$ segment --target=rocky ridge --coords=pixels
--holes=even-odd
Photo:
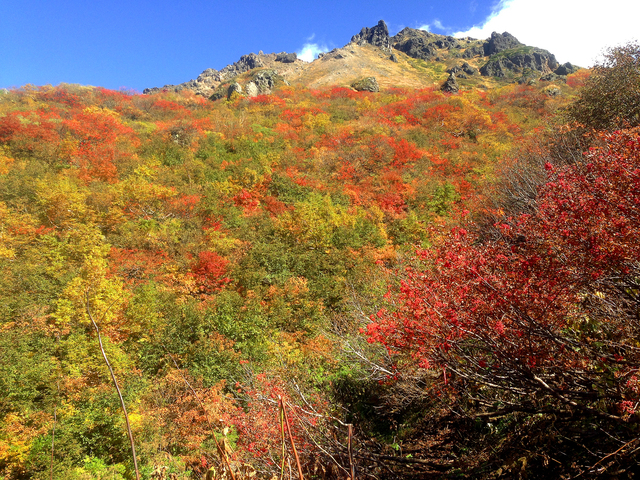
[[[208,97],[214,94],[216,90],[221,84],[234,78],[246,72],[259,68],[267,68],[274,69],[277,74],[286,73],[304,64],[305,62],[297,58],[297,54],[284,52],[266,54],[259,52],[258,54],[252,53],[243,56],[236,62],[225,67],[220,71],[210,68],[203,71],[196,79],[176,85],[166,85],[162,87],[158,87],[148,88],[143,91],[144,94],[151,94],[163,91],[171,91],[192,90],[196,94]]]
[[[560,65],[553,54],[545,50],[523,44],[511,34],[493,32],[490,38],[482,40],[441,35],[418,29],[405,28],[392,37],[385,22],[381,19],[376,26],[364,28],[345,46],[320,55],[314,62],[304,62],[294,53],[251,53],[219,71],[210,68],[202,72],[196,79],[177,85],[168,85],[146,89],[143,93],[150,94],[167,90],[172,91],[189,90],[212,99],[228,97],[233,93],[250,96],[267,93],[278,84],[295,83],[315,87],[325,84],[340,84],[354,88],[363,88],[357,81],[372,78],[376,85],[389,85],[426,86],[438,81],[435,74],[430,78],[420,73],[430,66],[433,72],[441,71],[436,64],[444,64],[448,79],[441,84],[444,91],[453,93],[470,85],[479,85],[472,79],[484,77],[500,82],[534,83],[538,81],[565,81],[567,76],[578,69],[569,63]],[[364,90],[375,91],[375,87],[368,87]],[[259,71],[268,72],[259,77]],[[415,60],[424,62],[416,65]]]

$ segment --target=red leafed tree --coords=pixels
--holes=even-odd
[[[601,134],[600,146],[587,151],[582,162],[557,170],[548,164],[548,183],[540,189],[535,212],[506,219],[498,226],[499,236],[485,241],[459,227],[432,248],[418,251],[415,264],[404,272],[399,290],[393,296],[395,305],[374,315],[367,331],[370,341],[382,342],[393,354],[407,357],[423,368],[437,368],[442,379],[480,401],[490,391],[509,395],[508,411],[552,412],[562,418],[587,418],[628,432],[637,427],[639,402],[640,332],[640,129]]]
[[[139,144],[139,140],[132,128],[124,124],[116,116],[96,110],[88,109],[80,113],[75,114],[71,119],[65,120],[65,124],[77,144],[69,153],[69,162],[79,168],[79,177],[88,182],[98,179],[109,182],[117,181],[118,167],[125,159],[131,158],[135,147]]]
[[[228,261],[216,253],[211,251],[204,251],[199,253],[198,260],[192,265],[191,274],[194,278],[198,287],[202,293],[211,293],[218,290],[231,280],[225,276],[227,269]]]

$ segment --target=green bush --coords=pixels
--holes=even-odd
[[[568,109],[568,115],[569,119],[586,127],[598,130],[615,130],[620,128],[636,126],[640,124],[640,43],[633,42],[625,45],[609,49],[602,61],[594,66],[592,74],[579,94],[578,99]]]

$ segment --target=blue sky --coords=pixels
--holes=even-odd
[[[603,47],[619,43],[640,35],[636,22],[640,15],[640,0],[609,0],[588,6],[593,0],[500,0],[396,1],[382,0],[352,1],[266,1],[136,0],[4,0],[0,8],[0,87],[69,83],[141,90],[147,87],[183,82],[196,77],[206,68],[220,69],[250,52],[302,52],[305,45],[314,45],[315,51],[344,46],[362,27],[375,25],[381,18],[386,21],[392,35],[404,27],[427,28],[435,33],[464,35],[468,33],[477,38],[487,38],[492,30],[509,31],[525,43],[549,49],[562,62],[569,61],[587,66]]]

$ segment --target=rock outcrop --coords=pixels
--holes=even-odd
[[[484,56],[484,47],[481,45],[473,45],[465,49],[461,56],[465,59],[472,59],[472,58],[480,56],[480,57]]]
[[[239,83],[235,82],[229,86],[229,87],[227,91],[227,99],[231,99],[234,95],[242,95],[243,91],[242,87]]]
[[[352,88],[357,91],[379,92],[379,86],[377,81],[375,77],[368,77],[357,81],[351,84]]]
[[[532,70],[544,74],[553,72],[559,65],[554,55],[547,51],[532,47],[521,46],[516,48],[508,49],[492,55],[484,66],[480,68],[481,75],[486,76],[505,77],[524,74],[526,69]]]
[[[554,72],[557,75],[564,76],[569,75],[576,72],[580,68],[575,66],[568,62],[566,62],[566,63],[559,66]]]
[[[262,70],[255,73],[244,85],[237,81],[232,83],[227,87],[221,86],[208,98],[211,100],[218,100],[225,97],[230,100],[235,96],[255,97],[256,95],[270,94],[273,88],[279,85],[288,85],[288,82],[274,70]]]
[[[485,64],[480,70],[480,75],[504,78],[514,78],[526,76],[528,82],[530,77],[551,72],[558,68],[558,64],[554,56],[546,50],[526,46],[508,32],[501,33],[493,32],[490,38],[485,41],[476,40],[471,38],[457,39],[453,37],[434,34],[423,30],[409,28],[405,28],[390,39],[394,49],[404,53],[410,57],[427,61],[446,62],[450,64],[451,59],[460,58],[476,62],[478,58],[489,57]],[[450,68],[446,71],[458,78],[466,78],[479,72],[466,61],[463,65]],[[533,75],[529,75],[529,71],[538,72]]]
[[[542,89],[542,93],[543,93],[548,96],[553,97],[554,97],[558,96],[562,94],[562,92],[559,87],[553,84],[551,84]]]
[[[457,93],[459,90],[459,86],[453,73],[451,73],[449,77],[445,83],[441,86],[441,90],[446,93]]]
[[[487,42],[484,43],[483,47],[485,56],[490,56],[497,53],[523,45],[512,35],[507,32],[500,34],[493,32]]]
[[[225,67],[220,71],[210,68],[203,71],[196,79],[177,85],[167,85],[160,87],[148,88],[143,91],[144,94],[151,94],[163,91],[173,91],[178,92],[182,90],[190,90],[199,95],[205,96],[209,98],[221,98],[225,96],[216,91],[221,84],[230,80],[237,76],[257,68],[271,68],[281,65],[277,70],[294,67],[304,63],[302,60],[298,59],[296,53],[289,53],[285,52],[266,54],[259,52],[258,54],[252,53],[241,56],[239,60]]]
[[[484,51],[480,42],[476,40],[469,39],[465,39],[463,44],[460,40],[450,36],[445,36],[431,33],[425,30],[408,28],[408,26],[391,38],[391,43],[393,48],[404,53],[413,58],[429,61],[448,56],[448,52],[453,51],[458,51],[466,48],[465,52],[473,50],[466,59],[478,55],[483,55]],[[469,43],[475,43],[475,45],[469,47]]]
[[[392,49],[387,24],[381,19],[376,26],[370,28],[366,27],[362,29],[360,33],[352,37],[351,42],[360,45],[368,44],[382,49],[391,53]]]
[[[437,56],[438,52],[434,44],[434,35],[422,30],[418,30],[409,28],[405,28],[392,38],[393,48],[404,53],[413,58],[425,60],[432,60]]]
[[[467,75],[471,76],[479,73],[477,69],[471,66],[467,61],[462,64],[451,68],[447,70],[447,73],[455,75],[460,78],[466,78]]]
[[[542,75],[548,74],[557,69],[559,65],[554,55],[546,50],[524,45],[515,37],[507,32],[500,34],[493,32],[491,36],[483,45],[485,55],[489,56],[487,63],[480,68],[481,75],[503,78],[516,76],[519,83],[534,83]]]
[[[284,53],[278,53],[275,60],[278,62],[287,63],[294,63],[297,59],[297,54],[295,53],[287,53],[283,52]]]
[[[261,94],[269,94],[279,81],[284,82],[281,76],[279,76],[275,70],[264,70],[256,73],[251,81],[247,83],[245,87],[248,96],[255,96]],[[256,94],[253,94],[254,90]]]

